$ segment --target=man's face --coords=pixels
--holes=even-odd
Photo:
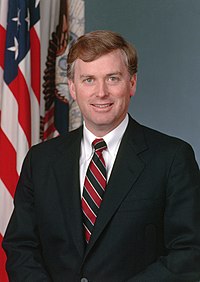
[[[69,80],[69,87],[72,97],[77,101],[84,118],[86,126],[93,134],[99,137],[105,135],[119,125],[127,113],[130,100],[130,97],[134,95],[136,87],[136,74],[131,79],[126,66],[123,55],[120,50],[116,50],[97,59],[91,62],[85,62],[78,58],[75,63],[74,76],[74,80]]]

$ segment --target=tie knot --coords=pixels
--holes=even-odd
[[[99,151],[101,152],[107,148],[107,145],[103,138],[98,138],[100,139],[95,139],[92,143],[93,146],[96,152]]]

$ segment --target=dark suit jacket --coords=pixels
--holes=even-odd
[[[64,137],[59,137],[33,147],[28,154],[25,160],[15,196],[15,210],[5,236],[3,244],[8,256],[7,269],[11,281],[16,282],[21,281],[26,282],[46,281],[67,282],[80,281],[83,276],[93,282],[152,282],[161,281],[174,282],[183,281],[192,282],[200,279],[200,179],[199,170],[190,145],[178,139],[170,137],[140,125],[130,118],[128,127],[123,137],[89,245],[86,248],[83,237],[80,190],[79,183],[79,167],[80,145],[82,134],[82,128],[78,129]]]

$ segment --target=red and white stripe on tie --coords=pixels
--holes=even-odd
[[[99,139],[95,139],[92,144],[95,150],[94,154],[88,168],[85,179],[82,200],[83,220],[83,224],[86,242],[88,243],[90,239],[91,235],[98,213],[103,197],[104,192],[106,187],[106,168],[104,159],[102,154],[103,150],[107,149],[107,146],[104,140],[101,138]]]

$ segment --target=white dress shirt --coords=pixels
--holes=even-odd
[[[113,166],[119,147],[122,138],[128,124],[128,114],[127,114],[124,120],[113,130],[104,136],[102,137],[106,143],[107,145],[107,150],[103,150],[103,156],[105,161],[107,173],[107,182],[109,179]],[[83,123],[83,138],[81,142],[80,166],[80,187],[81,195],[82,195],[85,177],[87,170],[87,169],[92,158],[94,151],[94,147],[93,149],[92,143],[96,138],[100,138],[101,137],[98,137],[93,134],[86,128],[85,123]]]

